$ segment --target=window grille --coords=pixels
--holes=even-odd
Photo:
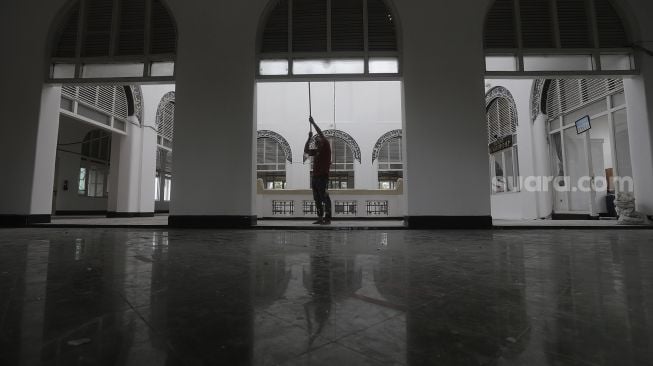
[[[335,204],[335,214],[341,216],[356,216],[357,214],[357,201],[336,201]]]
[[[173,19],[161,0],[78,0],[69,9],[58,29],[52,49],[52,72],[50,76],[54,79],[72,79],[88,77],[83,70],[91,63],[99,65],[116,65],[116,56],[120,59],[122,65],[135,65],[138,71],[136,75],[119,75],[118,71],[115,77],[129,77],[148,78],[152,76],[150,70],[162,62],[174,62],[177,45],[177,30]],[[58,75],[58,68],[63,65],[62,70],[70,70]],[[144,66],[146,62],[151,62],[152,68]]]
[[[329,74],[334,73],[357,74],[380,73],[395,74],[399,72],[398,63],[398,45],[395,19],[389,7],[381,0],[280,0],[268,14],[260,39],[259,56],[261,63],[259,75],[272,76],[299,74]],[[392,67],[377,70],[372,67],[374,58],[382,58],[393,63]],[[308,70],[301,71],[293,72],[293,65],[297,62],[309,62]],[[354,62],[355,66],[346,67],[346,62]],[[331,61],[339,67],[330,68]],[[265,66],[273,66],[270,70]]]
[[[396,138],[389,140],[383,144],[379,152],[378,156],[379,166],[379,170],[403,170],[402,145],[402,137],[396,137]]]
[[[303,202],[303,214],[306,215],[313,215],[317,214],[317,211],[315,201],[311,201],[305,200]]]
[[[331,151],[332,155],[331,160],[332,163],[331,168],[332,171],[353,171],[354,167],[354,154],[352,149],[343,139],[335,137],[327,137],[330,143],[331,147]]]
[[[294,213],[294,201],[281,201],[273,200],[272,205],[273,203],[272,212],[273,210],[273,215],[293,215]]]
[[[619,79],[558,79],[551,80],[546,97],[546,113],[550,121],[554,120],[563,115],[593,103],[610,95],[619,93],[624,91],[623,80]]]
[[[388,216],[389,214],[389,208],[388,201],[367,201],[367,215],[370,216]]]

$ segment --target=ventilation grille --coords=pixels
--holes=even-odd
[[[503,137],[513,135],[516,133],[517,123],[515,116],[516,115],[513,104],[506,98],[499,97],[492,101],[488,107],[486,115],[488,134],[488,145]]]
[[[144,56],[145,45],[148,31],[150,35],[150,55],[170,55],[176,52],[177,31],[172,17],[160,0],[85,0],[84,12],[80,12],[80,0],[76,4],[72,6],[58,34],[58,38],[55,42],[52,56],[59,58],[71,58],[76,57],[77,40],[81,38],[81,56],[103,58],[114,56]],[[145,28],[148,3],[151,8],[150,30]],[[78,26],[81,19],[84,25],[83,33],[78,35]]]
[[[83,42],[82,55],[85,57],[94,57],[109,56],[111,33],[113,14],[113,0],[90,0],[86,2],[85,37]]]
[[[159,0],[153,0],[152,4],[151,35],[151,41],[150,54],[172,54],[176,52],[177,42],[177,31],[174,21],[165,7]]]
[[[547,109],[546,113],[550,121],[562,115],[595,102],[610,95],[623,91],[623,81],[620,79],[561,79],[557,80],[552,80],[548,91],[547,100]]]
[[[170,102],[165,103],[157,121],[156,125],[158,133],[162,137],[171,141],[173,140],[174,119],[175,111],[175,106],[174,102],[170,101]]]
[[[364,31],[363,4],[363,0],[332,0],[331,21],[332,51],[364,51]]]
[[[146,5],[145,0],[120,0],[120,7],[121,12],[120,21],[120,27],[117,53],[120,55],[138,55],[143,54],[144,50],[145,36],[145,9]]]
[[[551,8],[548,0],[521,0],[521,22],[523,47],[528,48],[554,48],[555,46],[553,25],[551,13]]]
[[[487,16],[486,23],[486,30],[484,36],[485,48],[517,48],[517,39],[514,18],[514,0],[497,0]]]
[[[394,18],[391,11],[382,0],[368,0],[366,10],[364,0],[293,0],[291,10],[287,9],[290,5],[289,0],[280,0],[268,16],[261,38],[261,53],[281,53],[288,52],[288,30],[292,28],[291,47],[293,52],[365,52],[365,14],[367,10],[368,28],[368,37],[367,42],[369,51],[398,51],[397,40]],[[290,12],[291,18],[287,17]],[[331,31],[329,36],[329,25]]]
[[[608,0],[595,0],[595,8],[597,21],[598,35],[600,47],[605,48],[618,48],[629,47],[630,43],[623,23],[614,8]]]
[[[589,48],[593,47],[590,30],[590,24],[585,0],[567,0],[565,1],[558,1],[557,5],[558,13],[558,18],[560,33],[560,43],[562,48]]]
[[[292,16],[293,14],[293,22],[292,26],[293,32],[293,52],[323,52],[327,51],[327,8],[325,0],[297,0],[293,2]]]
[[[64,86],[62,89],[62,96],[66,98],[71,99],[92,107],[113,117],[125,120],[128,116],[128,106],[127,97],[123,86],[81,86],[77,87],[73,86]]]
[[[160,172],[168,173],[172,173],[172,152],[158,147],[156,157],[156,170]]]
[[[369,51],[398,51],[395,24],[395,20],[389,8],[380,0],[368,0],[368,33]]]
[[[288,0],[282,0],[273,10],[270,14],[262,37],[262,52],[267,53],[275,53],[288,52]]]
[[[610,0],[517,0],[519,5],[519,14],[516,13],[515,0],[497,0],[487,15],[484,36],[485,47],[489,49],[518,48],[520,41],[523,48],[538,49],[559,48],[574,49],[583,49],[595,47],[606,48],[624,48],[629,47],[629,43],[626,30],[620,17],[611,4]],[[597,26],[599,45],[594,44],[593,24]],[[521,41],[517,39],[518,30],[514,26],[520,18]],[[595,10],[595,18],[591,19],[590,7],[593,3]],[[560,39],[555,39],[558,34]]]
[[[74,58],[76,55],[77,39],[79,16],[79,4],[76,4],[71,10],[59,34],[58,43],[55,45],[54,56],[64,58]]]

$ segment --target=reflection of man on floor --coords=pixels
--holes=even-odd
[[[309,131],[309,137],[305,145],[304,152],[308,155],[313,157],[313,169],[311,177],[311,186],[316,206],[318,219],[314,224],[330,224],[332,215],[331,212],[331,202],[330,197],[327,191],[331,161],[331,148],[329,142],[311,116],[308,120],[316,130],[317,134],[315,139],[316,149],[311,149],[309,147],[313,133]]]
[[[312,300],[304,305],[306,315],[309,337],[309,346],[313,345],[314,341],[320,336],[330,316],[332,304],[331,277],[331,243],[317,242],[312,245],[310,257],[310,281],[309,285]]]

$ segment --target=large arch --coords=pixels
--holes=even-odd
[[[174,81],[174,67],[177,49],[177,28],[176,23],[164,0],[137,0],[133,1],[111,0],[75,0],[68,3],[62,10],[51,28],[47,50],[50,57],[47,66],[46,81],[60,83],[74,83],[106,81],[134,82],[141,81]]]

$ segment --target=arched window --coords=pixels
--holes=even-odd
[[[403,164],[402,141],[402,130],[394,130],[383,135],[377,142],[374,148],[372,161],[378,161],[378,175],[379,189],[395,189],[399,179],[403,177]]]
[[[272,138],[267,138],[263,137],[257,139],[257,178],[263,179],[264,185],[266,189],[285,189],[287,185],[286,180],[286,156],[280,144]]]
[[[565,189],[555,191],[554,210],[558,212],[578,212],[599,214],[610,213],[604,197],[616,191],[630,191],[634,187],[627,185],[619,187],[612,178],[619,177],[631,178],[632,173],[626,103],[623,81],[619,79],[559,79],[546,81],[541,96],[533,96],[542,99],[548,121],[552,174],[555,179],[553,184],[564,188],[567,184],[562,178],[568,176],[572,185],[583,177],[591,176],[597,188],[594,200],[586,191],[582,192]]]
[[[107,185],[109,170],[109,165],[111,153],[111,135],[107,132],[99,129],[88,132],[82,143],[81,150],[81,159],[78,186],[78,194],[90,197],[108,197]]]
[[[157,131],[157,165],[155,181],[155,201],[170,201],[171,197],[172,169],[172,149],[174,126],[175,104],[175,92],[169,92],[163,96],[159,104],[155,123]]]
[[[329,179],[329,189],[352,189],[355,187],[354,172],[354,151],[346,141],[338,136],[327,137],[330,143],[332,152],[331,162],[332,161],[331,169]]]
[[[634,74],[636,69],[634,61],[632,41],[626,25],[613,5],[611,0],[496,0],[485,19],[484,41],[486,56],[486,75],[513,75],[517,73],[532,75],[545,74],[577,74],[581,71],[585,74],[615,75]]]
[[[263,179],[265,189],[284,189],[287,187],[286,176],[286,162],[292,163],[292,152],[289,143],[280,134],[267,130],[259,130],[257,133],[257,179]]]
[[[64,86],[62,89],[62,97],[60,105],[62,113],[73,115],[77,118],[85,119],[105,125],[122,132],[125,132],[130,109],[126,92],[124,86]]]
[[[383,0],[275,0],[269,12],[259,35],[259,78],[299,75],[347,74],[352,75],[396,75],[400,72],[397,30],[397,18]]]
[[[498,87],[489,91],[486,97],[486,117],[488,136],[488,145],[490,157],[490,167],[492,182],[492,193],[514,192],[519,191],[519,168],[517,142],[517,117],[516,106],[511,94],[504,87]]]
[[[123,80],[146,81],[168,81],[174,79],[174,66],[177,44],[177,32],[175,22],[162,0],[78,0],[69,5],[60,23],[55,26],[51,41],[50,80],[73,82],[80,79],[103,80],[119,78]]]

